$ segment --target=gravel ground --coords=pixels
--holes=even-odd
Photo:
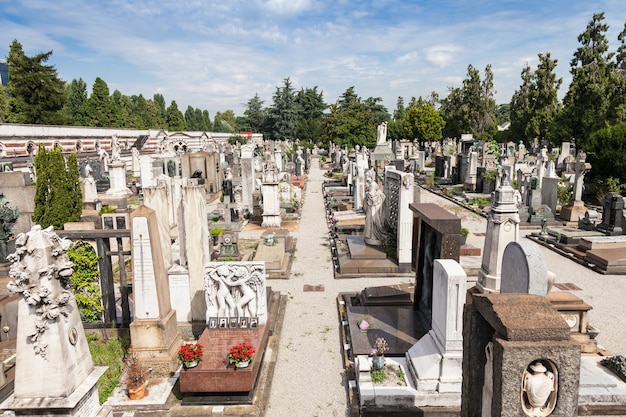
[[[267,412],[266,416],[348,416],[347,382],[342,361],[342,349],[336,299],[340,292],[357,292],[366,287],[399,283],[408,281],[401,278],[358,278],[335,280],[328,243],[321,186],[325,178],[315,159],[308,178],[305,200],[299,226],[292,234],[297,240],[297,249],[290,279],[267,281],[272,289],[288,296],[285,318]],[[624,354],[626,350],[626,328],[622,315],[626,285],[626,276],[601,275],[542,247],[542,252],[550,270],[557,274],[557,282],[573,283],[583,290],[574,293],[595,308],[590,313],[590,321],[600,332],[597,341],[606,349],[615,354]],[[484,233],[486,229],[486,220],[457,206],[448,200],[422,190],[420,194],[420,201],[438,204],[461,217],[463,226],[472,232],[468,238],[468,243],[483,248],[484,238],[473,233]],[[303,292],[303,286],[308,285],[324,285],[324,292]],[[256,238],[260,236],[260,231],[240,233],[241,238]]]

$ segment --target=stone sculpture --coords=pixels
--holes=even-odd
[[[211,318],[220,317],[257,317],[259,324],[265,324],[267,317],[267,307],[265,283],[265,268],[263,263],[255,262],[230,262],[226,263],[218,262],[208,263],[205,269],[205,296],[207,307],[206,318],[207,324]]]
[[[388,122],[384,121],[377,127],[377,145],[382,145],[386,144],[387,128],[387,123]]]
[[[385,195],[380,189],[374,177],[374,171],[370,170],[366,174],[366,193],[363,205],[365,213],[364,238],[365,243],[371,245],[380,246],[383,242],[385,238],[384,223],[383,203],[385,199]]]
[[[528,416],[533,417],[542,417],[551,415],[556,405],[556,395],[558,391],[557,380],[554,373],[548,370],[539,360],[530,365],[528,369],[524,372],[522,386],[522,397],[524,413]]]
[[[119,162],[121,158],[120,153],[121,153],[120,149],[119,140],[117,134],[112,135],[111,144],[111,152],[112,150],[111,158],[111,162]]]
[[[4,195],[0,194],[0,263],[5,263],[8,255],[8,241],[12,233],[13,228],[18,219],[19,215],[17,207],[9,207],[9,201],[5,199]]]

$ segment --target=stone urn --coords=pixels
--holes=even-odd
[[[528,370],[524,372],[523,380],[522,395],[525,414],[531,417],[541,417],[548,416],[554,410],[556,394],[557,390],[556,385],[556,379],[554,373],[550,372],[541,362],[537,361],[530,365]]]

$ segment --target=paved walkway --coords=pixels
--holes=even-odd
[[[348,416],[347,384],[342,359],[339,322],[336,301],[337,295],[342,292],[357,292],[366,287],[399,283],[409,281],[401,278],[359,278],[334,280],[328,243],[321,186],[325,178],[314,159],[308,179],[306,194],[299,227],[292,234],[297,240],[297,249],[290,280],[269,280],[267,284],[288,297],[284,324],[279,345],[278,358],[272,384],[267,416]],[[626,276],[600,275],[545,248],[541,249],[550,270],[557,274],[557,282],[574,284],[581,288],[576,294],[594,307],[590,314],[590,322],[600,330],[599,342],[603,347],[616,354],[626,354],[626,326],[621,325],[624,321],[622,313],[626,288]],[[483,248],[486,220],[457,206],[453,203],[423,190],[419,201],[438,204],[461,217],[463,225],[472,231],[467,241],[477,247]],[[324,285],[324,292],[304,292],[303,287],[307,285]],[[260,233],[255,234],[242,237],[259,237]]]

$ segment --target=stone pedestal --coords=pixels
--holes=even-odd
[[[124,162],[114,162],[109,165],[109,171],[110,187],[105,194],[116,196],[127,196],[132,194],[131,190],[127,188],[126,183],[126,168]]]
[[[582,201],[578,200],[569,205],[562,208],[560,214],[560,219],[565,221],[569,223],[577,223],[580,217],[584,217],[585,213],[587,209]]]

